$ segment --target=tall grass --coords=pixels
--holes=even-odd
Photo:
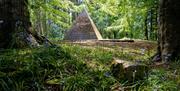
[[[125,81],[120,81],[116,79],[111,75],[110,70],[111,63],[114,57],[122,59],[134,61],[134,60],[143,59],[143,61],[147,61],[151,54],[139,55],[135,55],[140,53],[140,50],[129,49],[125,49],[121,50],[117,47],[111,48],[106,48],[98,46],[94,47],[81,46],[68,44],[62,44],[61,47],[57,47],[49,48],[42,47],[31,49],[13,49],[1,50],[0,55],[0,91],[55,91],[59,90],[68,91],[111,91],[122,88],[126,85]],[[171,70],[168,74],[165,70],[155,69],[157,70],[152,70],[150,74],[148,79],[143,82],[137,83],[131,87],[130,86],[131,90],[150,90],[148,91],[157,90],[176,90],[177,84],[180,80],[175,82],[172,78],[167,78],[171,72]],[[139,88],[134,89],[135,86],[138,86]],[[133,52],[135,54],[130,54]]]
[[[112,57],[112,53],[110,52],[104,52],[97,50],[93,49],[95,50],[84,48],[82,48],[78,46],[72,46],[72,47],[64,45],[63,47],[50,48],[46,48],[40,47],[42,48],[28,49],[20,49],[4,50],[2,54],[1,52],[0,59],[0,78],[1,76],[0,85],[0,90],[3,91],[40,91],[48,89],[46,85],[44,84],[59,84],[59,88],[61,85],[63,89],[68,91],[72,91],[76,90],[81,91],[87,91],[92,90],[90,91],[99,90],[110,90],[110,86],[115,83],[115,79],[112,77],[105,77],[104,73],[109,71],[108,67],[106,67],[109,62],[111,61]],[[89,63],[87,62],[94,64],[93,66],[86,63]]]

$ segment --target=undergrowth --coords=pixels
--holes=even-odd
[[[68,91],[111,91],[116,90],[113,88],[127,86],[123,81],[119,81],[112,76],[110,72],[110,68],[113,58],[118,58],[131,61],[140,60],[146,63],[148,60],[153,54],[153,51],[151,54],[148,52],[142,53],[141,49],[137,50],[131,49],[120,49],[117,47],[110,48],[110,49],[98,46],[94,47],[89,47],[74,45],[62,44],[61,47],[57,47],[51,48],[42,47],[31,49],[6,49],[0,50],[0,91],[61,91],[59,90]],[[171,74],[173,70],[169,70],[167,71],[163,69],[154,69],[150,71],[149,78],[140,83],[137,82],[138,88],[134,89],[134,87],[130,88],[130,90],[139,90],[139,91],[143,90],[147,91],[158,90],[156,91],[162,90],[166,90],[173,91],[177,90],[178,83],[180,85],[180,81],[179,72],[176,76],[176,78],[171,78]]]

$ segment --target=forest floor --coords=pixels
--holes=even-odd
[[[20,49],[4,49],[0,50],[0,91],[38,91],[38,90],[42,91],[46,90],[51,91],[59,91],[63,89],[65,91],[114,91],[119,89],[123,89],[127,88],[132,91],[155,91],[178,91],[180,84],[180,71],[179,62],[173,62],[168,65],[160,65],[157,63],[153,64],[151,61],[152,59],[151,57],[155,54],[157,46],[155,42],[145,41],[140,40],[136,40],[133,42],[113,42],[105,41],[107,42],[89,41],[67,42],[62,41],[58,42],[58,46],[52,47],[44,47]],[[119,81],[109,74],[111,65],[114,58],[131,61],[140,61],[148,65],[152,69],[150,69],[148,78],[142,81],[135,82],[133,85],[129,86],[126,81]]]

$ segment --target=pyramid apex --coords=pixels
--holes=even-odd
[[[102,37],[96,26],[91,18],[88,13],[86,9],[84,8],[81,13],[80,13],[76,19],[75,23],[74,24],[70,30],[65,33],[65,40],[89,40],[94,39],[101,40],[102,38]]]

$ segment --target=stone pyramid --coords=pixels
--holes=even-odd
[[[65,33],[65,38],[63,39],[68,40],[90,40],[94,39],[97,40],[101,40],[102,38],[102,37],[96,26],[88,14],[87,10],[85,9],[81,12],[83,13],[80,13],[76,19],[76,20],[71,29]]]

